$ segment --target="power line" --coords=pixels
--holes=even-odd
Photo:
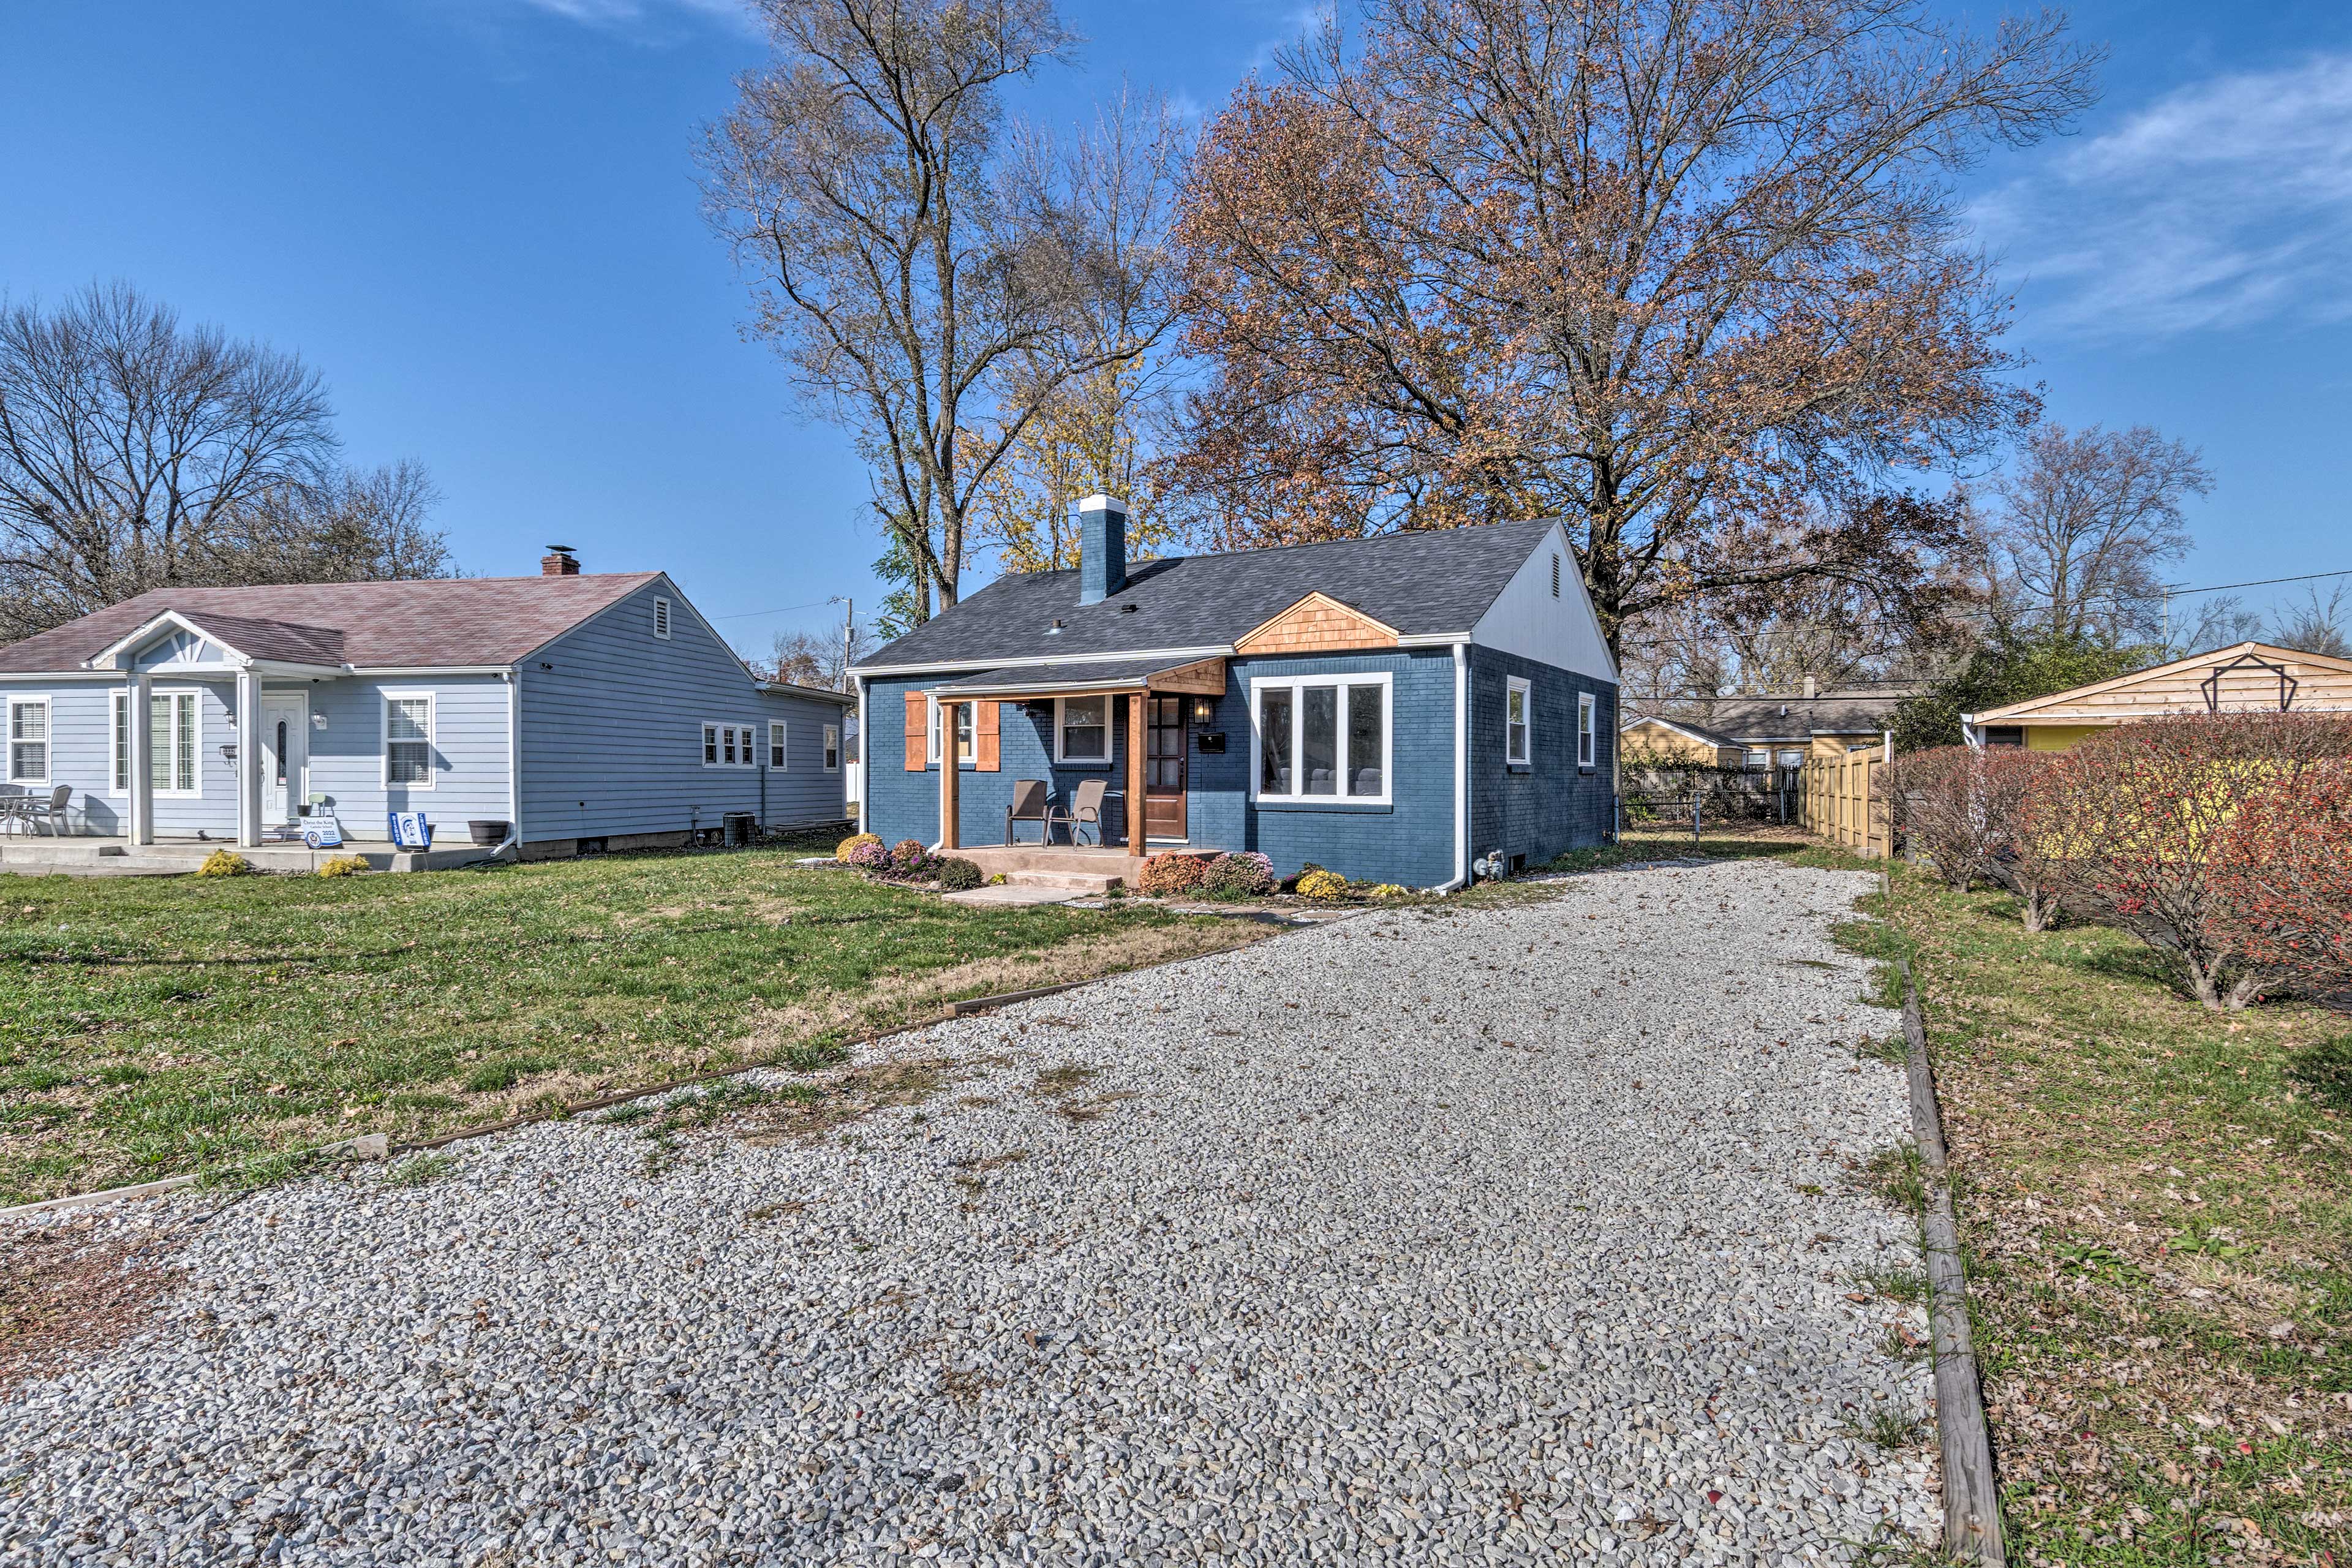
[[[2352,568],[2345,570],[2192,588],[2169,586],[2162,590],[2168,597],[2178,597],[2242,588],[2288,584],[2352,575]]]
[[[804,605],[752,612],[745,612],[706,617],[714,620],[746,618],[786,614],[811,608],[821,607],[837,602],[836,598]]]

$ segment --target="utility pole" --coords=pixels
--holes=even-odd
[[[835,596],[828,603],[839,603],[845,606],[844,630],[839,666],[835,677],[837,689],[848,689],[850,666],[854,663],[854,639],[855,636],[854,598],[847,596]]]

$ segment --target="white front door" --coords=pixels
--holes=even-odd
[[[280,695],[264,694],[260,712],[261,749],[265,768],[262,787],[262,810],[264,825],[289,824],[297,818],[296,807],[306,799],[305,778],[309,719],[306,697],[302,694]]]

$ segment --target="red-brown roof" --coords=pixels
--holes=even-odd
[[[660,575],[644,573],[224,587],[177,587],[154,590],[0,649],[0,674],[77,670],[92,657],[166,611],[176,612],[239,652],[256,658],[372,668],[422,668],[510,665]]]

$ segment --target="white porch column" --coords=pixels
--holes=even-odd
[[[247,668],[239,671],[236,679],[237,840],[240,847],[250,847],[260,844],[262,783],[265,770],[260,734],[260,675]]]
[[[133,673],[129,687],[126,719],[129,763],[130,841],[132,846],[152,845],[154,838],[152,777],[152,681],[146,673]]]

